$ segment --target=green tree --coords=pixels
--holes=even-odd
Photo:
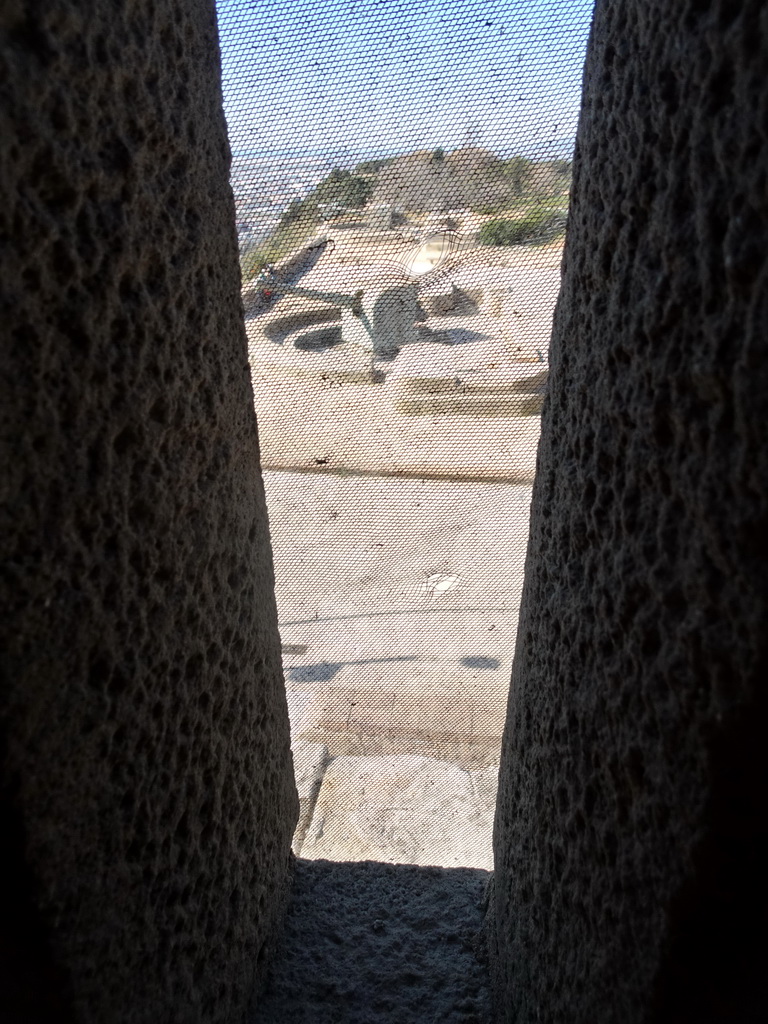
[[[317,203],[330,203],[345,207],[358,209],[364,207],[373,190],[373,184],[368,178],[336,167],[316,188],[311,195]]]
[[[305,201],[294,199],[283,213],[278,224],[279,229],[286,228],[300,220],[312,211],[310,205]]]
[[[503,162],[502,169],[502,173],[509,183],[514,196],[519,197],[525,194],[533,165],[532,161],[522,156],[517,155]]]

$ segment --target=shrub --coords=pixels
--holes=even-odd
[[[310,198],[314,198],[317,202],[321,202],[359,209],[365,206],[373,190],[373,185],[369,178],[354,174],[349,171],[336,168],[316,187]]]
[[[278,262],[309,241],[315,235],[317,220],[312,210],[303,209],[298,216],[284,216],[278,227],[268,239],[242,253],[240,258],[241,272],[244,281],[248,281],[257,276],[267,264]]]
[[[256,277],[264,268],[270,262],[265,252],[259,248],[248,250],[242,254],[240,259],[241,273],[243,281],[249,281]]]
[[[478,240],[481,245],[506,246],[525,244],[544,244],[564,234],[568,214],[562,209],[545,208],[530,211],[521,217],[514,219],[497,218],[484,224],[479,231]]]

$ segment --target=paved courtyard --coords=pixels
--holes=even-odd
[[[266,471],[265,481],[272,528],[278,604],[289,710],[302,809],[295,847],[303,857],[489,867],[496,771],[508,689],[527,538],[530,486],[498,483]]]
[[[531,483],[534,475],[541,400],[546,374],[546,358],[553,310],[560,279],[560,250],[556,248],[482,251],[482,259],[500,264],[486,265],[472,252],[449,275],[437,276],[421,298],[428,308],[430,290],[459,286],[469,296],[487,292],[491,280],[501,298],[485,298],[467,312],[460,307],[432,315],[418,325],[414,343],[405,346],[393,362],[377,364],[380,383],[372,384],[360,378],[371,371],[371,362],[358,346],[346,344],[316,351],[299,350],[270,333],[282,323],[320,316],[334,316],[332,307],[286,296],[276,307],[246,320],[255,403],[259,421],[262,466],[275,469],[344,470],[386,475]],[[301,283],[353,290],[373,268],[345,259],[343,246],[301,278]]]
[[[303,858],[489,868],[497,774],[523,575],[529,512],[552,311],[559,283],[560,251],[554,248],[467,251],[458,264],[420,284],[420,313],[409,340],[392,360],[375,363],[362,346],[344,340],[343,311],[310,298],[287,295],[247,319],[249,352],[275,558],[276,586],[296,775],[302,809],[293,847]],[[381,284],[380,249],[364,240],[340,242],[300,277],[301,287],[336,292]]]

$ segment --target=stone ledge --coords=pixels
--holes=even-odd
[[[374,863],[338,863],[298,860],[292,897],[282,941],[263,994],[249,1019],[249,1024],[461,1024],[490,1024],[491,1009],[484,950],[479,934],[482,927],[482,906],[490,873],[466,868],[448,869]]]
[[[420,756],[385,756],[363,757],[342,756],[334,759],[325,772],[312,818],[300,851],[305,858],[344,861],[371,859],[386,862],[490,869],[492,865],[492,833],[497,773],[495,766],[471,773],[447,762]]]

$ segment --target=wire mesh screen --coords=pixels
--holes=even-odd
[[[219,0],[218,13],[249,351],[272,536],[286,685],[301,814],[293,848],[303,857],[489,867],[496,780],[521,590],[541,404],[547,381],[549,334],[559,281],[583,60],[591,13],[590,0],[424,0],[286,0],[282,3]]]

